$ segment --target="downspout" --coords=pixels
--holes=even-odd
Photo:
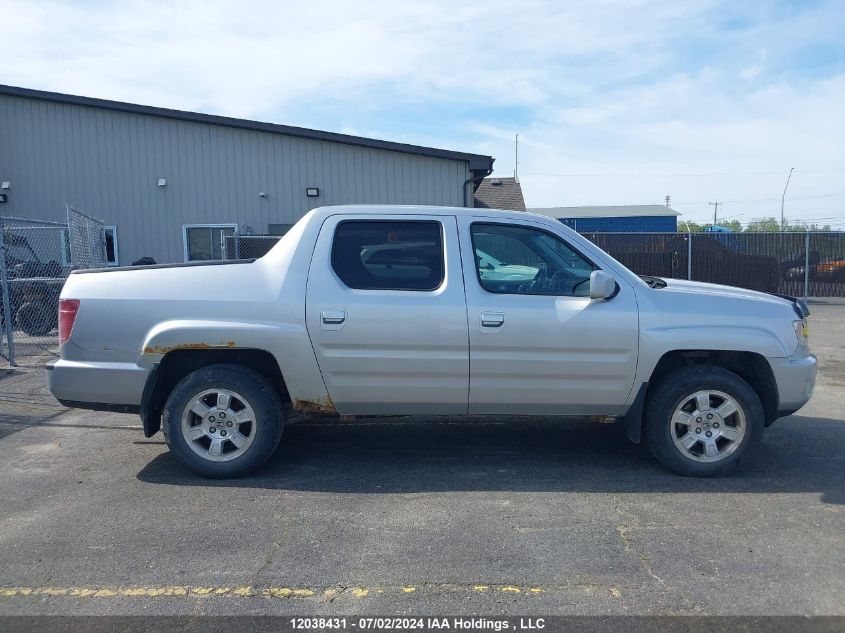
[[[493,170],[492,166],[487,169],[485,173],[480,176],[477,176],[466,179],[463,184],[464,193],[465,201],[465,207],[473,207],[472,200],[468,191],[467,185],[471,183],[479,182],[491,174],[492,174]],[[473,193],[474,193],[475,188],[474,186]]]

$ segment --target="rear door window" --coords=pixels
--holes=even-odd
[[[444,256],[441,223],[434,221],[342,221],[336,228],[332,250],[332,268],[344,284],[352,289],[430,291],[439,287],[444,279]]]

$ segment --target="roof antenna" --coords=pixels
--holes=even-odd
[[[515,182],[519,184],[518,173],[518,142],[519,135],[518,132],[515,136],[515,155],[514,176]]]

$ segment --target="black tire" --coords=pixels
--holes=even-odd
[[[764,427],[764,409],[758,396],[751,386],[739,376],[725,369],[710,365],[693,365],[673,370],[662,377],[649,391],[646,402],[644,422],[644,439],[650,451],[661,464],[680,475],[698,477],[724,476],[734,470],[742,457],[758,444]],[[684,428],[672,424],[672,417],[679,406],[697,392],[708,390],[718,391],[728,395],[739,405],[740,414],[744,415],[744,434],[732,451],[718,461],[708,462],[697,461],[676,445],[673,436],[673,428]],[[703,451],[704,443],[700,442],[694,447]],[[737,417],[729,417],[725,419],[737,421]],[[696,423],[697,430],[704,428]],[[729,444],[723,439],[723,446]],[[725,427],[730,423],[722,422]]]
[[[190,469],[201,476],[220,479],[239,477],[254,472],[266,462],[276,449],[282,436],[284,425],[283,405],[279,394],[261,374],[247,367],[234,364],[215,364],[196,370],[181,380],[169,395],[163,410],[162,427],[167,444],[175,456]],[[244,449],[243,453],[227,461],[212,461],[199,455],[191,446],[182,431],[182,418],[189,404],[201,393],[216,389],[221,389],[234,392],[254,411],[254,427],[250,426],[251,443]],[[234,448],[234,444],[224,443]]]
[[[15,316],[18,327],[27,334],[31,336],[44,336],[50,333],[56,326],[56,320],[57,316],[47,306],[42,303],[34,301],[27,301],[19,307]]]

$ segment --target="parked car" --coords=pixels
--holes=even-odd
[[[55,260],[44,262],[39,258],[26,237],[7,229],[4,234],[6,249],[6,267],[9,283],[10,312],[13,316],[13,325],[31,336],[45,336],[57,327],[57,317],[59,296],[64,282],[65,268]],[[0,316],[5,327],[5,314],[0,304]]]
[[[62,291],[59,319],[60,358],[48,370],[49,390],[67,406],[139,412],[147,438],[162,429],[172,452],[192,470],[209,477],[234,477],[252,472],[267,460],[280,441],[285,419],[295,411],[346,415],[443,414],[601,416],[617,418],[633,442],[645,441],[659,462],[683,475],[707,476],[726,473],[758,443],[764,427],[803,406],[813,393],[817,361],[807,348],[807,307],[797,299],[725,286],[635,275],[590,242],[555,220],[531,213],[460,208],[351,206],[319,208],[307,214],[262,259],[74,271]]]
[[[832,258],[820,262],[816,267],[816,273],[815,277],[819,280],[824,281],[845,281],[845,260],[838,258]]]
[[[745,234],[728,232],[711,232],[706,234],[700,234],[693,238],[693,270],[696,278],[710,283],[736,285],[766,293],[777,292],[780,284],[781,268],[776,257],[743,253]],[[681,254],[686,245],[685,236],[677,236],[669,243]]]

